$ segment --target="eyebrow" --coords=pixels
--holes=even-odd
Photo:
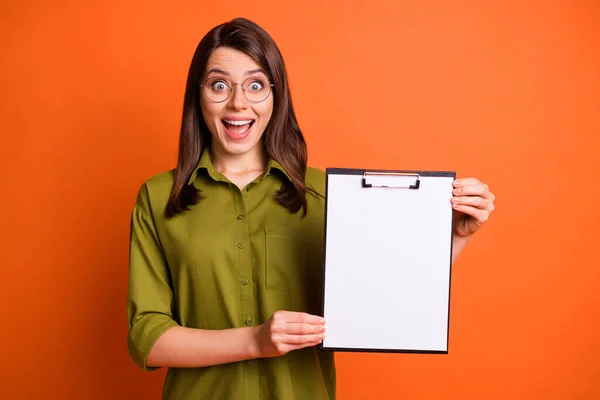
[[[226,71],[216,68],[211,68],[207,73],[207,75],[214,73],[221,74],[226,76],[230,76],[230,74]],[[259,68],[259,69],[250,70],[245,72],[245,76],[250,75],[257,73],[262,73],[266,75],[265,71],[263,69]]]

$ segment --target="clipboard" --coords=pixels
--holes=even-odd
[[[323,350],[355,352],[420,353],[448,354],[453,224],[452,191],[456,173],[448,171],[367,170],[340,168],[326,168],[326,189],[322,315],[326,322],[325,340],[317,347]]]

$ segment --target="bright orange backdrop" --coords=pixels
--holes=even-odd
[[[12,1],[0,4],[0,32],[2,39],[0,130],[1,211],[1,260],[0,399],[158,399],[164,372],[143,373],[127,358],[125,313],[129,217],[137,190],[145,178],[174,166],[185,78],[193,51],[201,37],[211,26],[236,16],[250,17],[266,28],[280,45],[288,67],[295,104],[309,147],[311,166],[456,170],[461,177],[474,176],[488,183],[497,196],[497,210],[457,262],[453,275],[450,350],[448,355],[337,354],[340,399],[600,399],[600,200],[600,4],[596,1],[418,1],[308,1],[291,3],[279,1],[175,2],[139,1]]]

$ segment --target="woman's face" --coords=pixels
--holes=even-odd
[[[263,152],[257,146],[271,117],[273,109],[273,96],[266,73],[253,59],[243,52],[227,47],[218,47],[209,57],[204,78],[200,105],[205,122],[212,135],[213,141],[213,150],[219,154],[238,155],[250,152]],[[229,90],[233,91],[225,101],[219,102],[212,101],[208,97],[219,101],[226,97]],[[242,82],[246,89],[246,95],[242,89]],[[251,102],[245,95],[251,97]],[[263,101],[255,102],[266,97]]]

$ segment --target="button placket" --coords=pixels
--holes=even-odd
[[[235,209],[230,222],[235,227],[236,235],[233,245],[237,246],[234,249],[237,258],[237,287],[240,298],[240,305],[238,311],[238,318],[237,325],[241,327],[249,327],[258,322],[256,309],[255,288],[253,284],[253,242],[250,234],[252,231],[250,224],[252,219],[248,212],[251,208],[249,199],[253,196],[246,193],[248,189],[241,191],[236,187],[232,187],[234,198]],[[244,362],[247,369],[248,386],[246,394],[248,399],[258,399],[259,388],[258,384],[259,380],[257,367],[258,361],[254,359],[249,359]]]

